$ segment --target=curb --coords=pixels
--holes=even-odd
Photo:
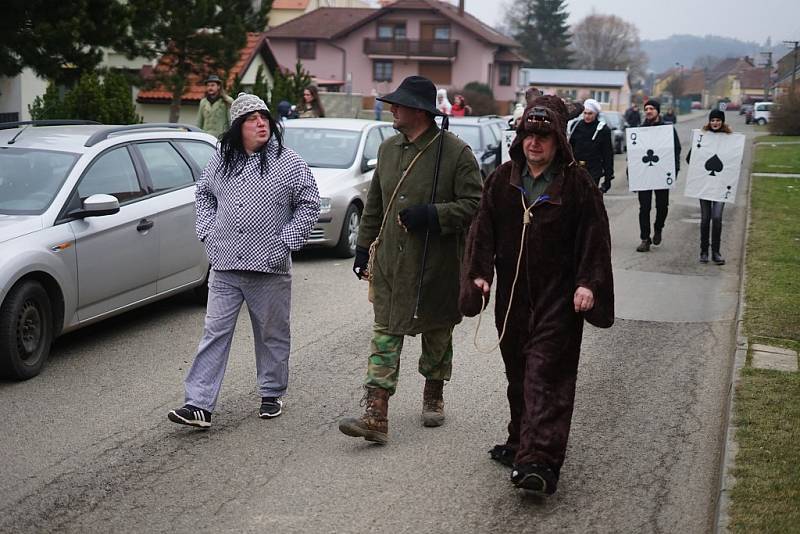
[[[724,414],[722,427],[725,437],[724,446],[720,459],[719,479],[716,511],[712,531],[718,534],[727,534],[729,525],[731,501],[730,493],[735,483],[735,479],[731,473],[734,467],[739,445],[735,440],[736,427],[732,425],[736,387],[740,379],[740,371],[745,365],[749,344],[744,332],[743,322],[744,318],[746,275],[746,255],[751,219],[751,200],[753,177],[751,172],[748,182],[747,207],[745,222],[745,228],[741,254],[739,298],[737,303],[736,330],[735,334],[736,344],[732,365],[727,378],[729,385],[727,396],[727,409]]]

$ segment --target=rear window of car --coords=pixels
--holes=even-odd
[[[449,127],[450,131],[461,139],[471,147],[475,151],[485,149],[481,144],[480,128],[476,125],[451,124]]]
[[[31,149],[23,149],[4,147],[0,150],[0,214],[17,215],[39,215],[47,209],[57,195],[78,158],[79,154]]]

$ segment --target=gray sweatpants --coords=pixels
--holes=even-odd
[[[236,322],[243,302],[247,304],[253,329],[257,372],[257,386],[261,397],[279,397],[285,394],[288,382],[288,364],[290,348],[290,320],[291,276],[245,271],[211,271],[209,281],[209,292],[204,331],[197,353],[185,381],[185,403],[213,412],[218,398],[227,364]]]

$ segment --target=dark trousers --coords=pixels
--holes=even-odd
[[[639,213],[640,237],[643,241],[650,239],[650,215],[652,200],[652,193],[655,193],[656,203],[656,217],[653,227],[655,231],[662,231],[668,213],[669,193],[669,189],[662,189],[660,190],[653,190],[639,191],[638,196],[640,208]]]
[[[535,324],[531,316],[529,324],[524,324],[508,329],[501,345],[501,351],[508,381],[507,395],[510,409],[507,444],[516,450],[515,463],[520,464],[532,463],[548,465],[558,475],[564,462],[573,411],[575,390],[583,326],[583,316],[570,312],[559,314],[559,322],[546,322],[547,329]]]
[[[711,231],[711,248],[713,253],[719,253],[720,249],[722,222],[722,218],[724,203],[720,202],[705,200],[700,199],[701,212],[700,243],[701,252],[707,253],[709,246],[709,228]]]

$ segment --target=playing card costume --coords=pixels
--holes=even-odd
[[[497,272],[495,317],[498,332],[502,331],[510,304],[505,334],[500,344],[508,382],[507,394],[510,410],[507,441],[490,451],[493,458],[507,465],[513,465],[512,480],[519,487],[550,493],[554,491],[565,454],[571,421],[584,318],[597,327],[610,327],[615,319],[609,224],[601,193],[586,170],[576,164],[565,134],[566,108],[558,97],[542,96],[534,100],[526,109],[510,151],[511,161],[503,164],[487,179],[476,218],[470,230],[462,275],[460,306],[465,315],[474,316],[482,309],[482,291],[472,283],[475,279],[492,280]],[[549,182],[544,190],[535,196],[526,194],[525,177],[527,166],[522,143],[532,132],[533,112],[544,114],[556,143],[555,157],[541,178]],[[573,297],[579,285],[594,293],[594,307],[584,313],[575,313]],[[530,219],[520,248],[526,210]],[[534,488],[526,483],[534,479]]]
[[[649,252],[651,244],[661,245],[662,232],[668,212],[669,196],[669,188],[638,191],[639,208],[639,220],[641,244],[636,248],[638,252]],[[654,120],[646,119],[640,127],[651,127],[664,125],[660,112],[660,103],[654,100],[650,100],[645,103],[644,108],[651,106],[655,108],[658,114]],[[680,167],[680,159],[681,145],[677,134],[673,126],[674,146],[675,174],[676,178]],[[650,215],[653,194],[656,199],[656,215],[653,227],[653,236],[651,240]]]

